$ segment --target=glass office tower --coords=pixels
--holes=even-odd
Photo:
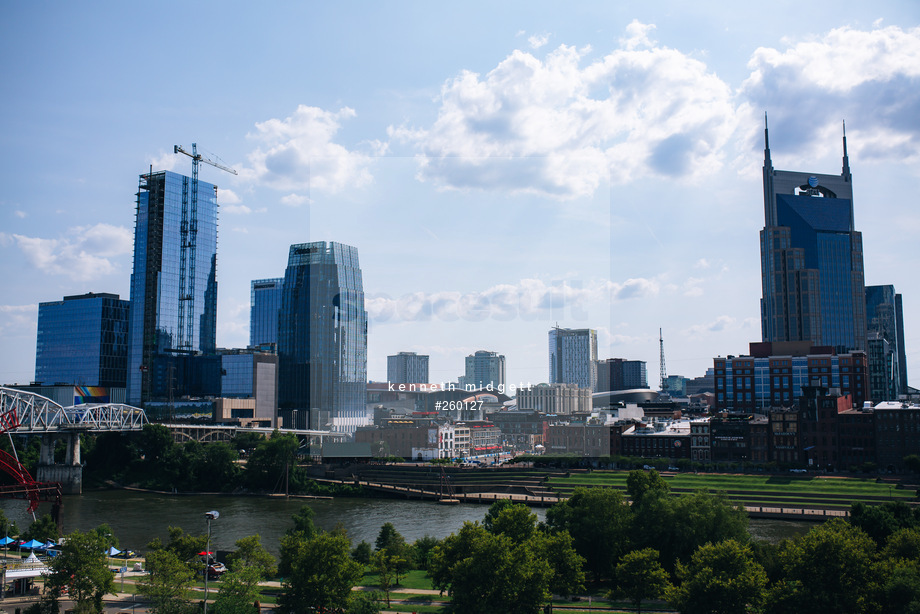
[[[82,295],[64,297],[62,301],[40,303],[38,310],[35,381],[42,385],[66,384],[84,386],[125,387],[127,366],[128,302],[113,294],[90,293]]]
[[[333,242],[315,242],[291,245],[283,284],[282,303],[279,319],[278,349],[280,373],[279,382],[279,411],[286,423],[299,427],[326,428],[349,433],[367,424],[366,404],[367,316],[365,309],[362,277],[356,248]]]
[[[255,280],[251,282],[250,342],[249,346],[260,346],[270,344],[277,344],[278,332],[278,318],[281,306],[283,278]]]
[[[573,329],[561,328],[557,326],[549,331],[549,357],[550,383],[562,383],[573,384],[594,391],[597,379],[597,334],[595,329]]]
[[[763,167],[765,226],[761,233],[762,281],[762,330],[764,342],[809,341],[814,345],[831,347],[841,352],[866,349],[867,329],[861,233],[855,231],[852,186],[844,134],[843,141],[843,169],[839,176],[773,169],[770,154],[768,132],[765,127],[765,159]]]
[[[214,356],[216,348],[216,317],[217,295],[216,266],[218,202],[216,186],[168,171],[141,174],[136,199],[136,221],[133,272],[131,278],[127,403],[138,404],[150,399],[184,395],[189,382],[194,382],[195,393],[207,392],[211,387],[205,380],[215,379],[197,370],[196,356]],[[219,391],[219,367],[214,387]]]

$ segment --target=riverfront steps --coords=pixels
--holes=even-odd
[[[849,517],[849,511],[838,509],[782,507],[747,505],[741,504],[750,517],[757,518],[822,521],[834,517]],[[499,500],[506,500],[531,506],[548,507],[567,497],[542,496],[505,493],[479,493],[455,494],[451,496],[463,503],[478,503],[490,504]],[[441,496],[439,492],[391,484],[376,483],[359,480],[347,483],[386,493],[404,496],[409,499],[438,500]],[[333,480],[318,480],[339,483],[346,483]]]

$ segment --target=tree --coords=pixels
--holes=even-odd
[[[549,527],[554,531],[567,531],[572,537],[575,549],[585,560],[585,569],[592,574],[595,581],[611,575],[616,562],[629,548],[631,528],[631,513],[621,494],[618,490],[603,488],[584,488],[578,487],[570,498],[554,505],[547,511],[546,520]]]
[[[414,542],[412,546],[412,559],[416,568],[424,570],[428,568],[428,564],[430,560],[430,554],[435,547],[440,544],[440,540],[430,535],[425,535]]]
[[[373,551],[371,545],[363,540],[352,550],[351,554],[352,558],[363,565],[369,565],[371,561]]]
[[[349,557],[350,545],[347,537],[341,534],[323,533],[309,539],[303,540],[297,537],[287,536],[298,543],[295,552],[291,553],[291,575],[282,583],[283,591],[278,600],[279,611],[288,614],[307,612],[312,608],[334,612],[342,612],[347,608],[352,589],[363,576],[364,566]],[[286,545],[282,542],[282,560]]]
[[[667,601],[683,614],[745,614],[752,608],[757,608],[762,601],[767,580],[765,571],[753,558],[750,548],[732,539],[716,543],[708,543],[702,546],[691,556],[689,564],[677,563],[677,575],[681,585],[668,588],[665,593]]]
[[[277,572],[282,577],[290,575],[293,560],[301,555],[302,546],[309,540],[317,536],[319,532],[313,523],[314,511],[309,506],[305,505],[292,516],[293,526],[288,529],[280,541],[280,557]]]
[[[853,525],[859,528],[871,537],[878,546],[883,546],[890,535],[901,528],[920,527],[920,514],[902,501],[887,502],[877,505],[867,505],[862,502],[856,502],[852,504],[848,520]]]
[[[410,568],[411,563],[410,559],[411,555],[405,541],[404,537],[397,531],[392,523],[387,522],[382,526],[375,542],[375,549],[378,551],[385,551],[395,560],[396,582],[399,585],[400,576],[405,575]]]
[[[104,523],[97,526],[93,531],[99,535],[102,538],[106,551],[111,547],[118,548],[119,542],[118,538],[114,535],[114,531],[108,523]]]
[[[203,455],[198,468],[198,482],[201,488],[206,488],[224,490],[232,490],[236,485],[240,471],[239,467],[236,462],[239,458],[237,451],[224,442],[213,442],[204,446]]]
[[[540,557],[532,543],[515,544],[508,536],[490,534],[481,524],[466,522],[458,533],[448,536],[432,553],[429,573],[435,587],[450,594],[452,608],[458,612],[475,612],[479,614],[531,614],[550,598],[549,586],[553,572],[548,562]]]
[[[920,528],[905,528],[897,531],[888,537],[886,544],[881,553],[882,558],[899,559],[903,559],[920,561]]]
[[[385,548],[380,550],[375,551],[372,556],[372,561],[374,569],[378,574],[380,588],[384,591],[387,607],[390,607],[390,590],[394,577],[398,580],[397,568],[401,560],[398,556],[391,555]]]
[[[23,541],[28,541],[33,539],[44,543],[50,540],[57,540],[59,536],[59,530],[57,525],[49,514],[45,514],[31,523],[28,529],[20,537]]]
[[[914,454],[906,455],[903,460],[905,465],[911,472],[915,473],[920,474],[920,455]]]
[[[165,459],[168,454],[176,445],[172,434],[166,426],[158,424],[147,424],[143,427],[139,441],[139,447],[141,453],[148,462],[154,463]]]
[[[533,548],[538,558],[549,563],[553,573],[549,585],[549,589],[552,593],[560,595],[570,595],[584,590],[585,575],[584,570],[585,559],[576,552],[571,535],[566,531],[547,533],[536,531],[527,542]]]
[[[689,495],[674,497],[662,494],[656,497],[651,491],[645,493],[638,504],[634,504],[631,509],[634,519],[634,539],[636,547],[655,549],[659,552],[663,566],[668,570],[673,569],[677,560],[687,561],[696,550],[704,544],[732,539],[745,544],[751,539],[747,529],[748,518],[743,508],[736,506],[721,495],[702,490]]]
[[[192,570],[199,559],[198,553],[204,551],[207,547],[207,543],[208,539],[206,534],[195,536],[185,533],[181,527],[173,527],[171,526],[167,528],[170,539],[166,545],[163,545],[160,539],[156,538],[147,545],[149,550],[165,549],[175,554],[179,560],[190,565]]]
[[[19,534],[19,530],[15,522],[9,520],[3,510],[0,508],[0,534],[5,537]]]
[[[792,613],[798,612],[842,614],[864,612],[870,608],[870,596],[878,590],[878,579],[873,570],[873,563],[876,552],[875,542],[864,532],[841,518],[834,518],[813,529],[799,539],[783,542],[780,553],[784,576],[784,585],[770,592],[773,605],[781,603],[782,610]],[[780,611],[780,607],[774,607],[774,611]]]
[[[152,613],[157,614],[185,614],[192,611],[192,606],[184,596],[195,580],[195,573],[192,568],[177,556],[175,552],[161,548],[153,550],[146,555],[146,566],[147,576],[138,582],[138,592],[147,597],[152,603]]]
[[[285,473],[293,464],[300,442],[294,434],[281,434],[275,429],[270,439],[260,442],[250,455],[247,461],[245,473],[245,481],[252,488],[262,490],[271,485],[280,486],[282,480]]]
[[[255,569],[262,580],[273,577],[277,574],[277,569],[275,557],[265,549],[261,542],[260,535],[256,535],[244,537],[236,541],[236,551],[230,554],[227,561],[231,570],[238,571],[247,568]]]
[[[659,553],[653,549],[647,548],[626,553],[616,568],[615,575],[616,585],[610,596],[624,595],[634,604],[640,614],[642,601],[661,597],[670,585],[668,575],[659,562]]]
[[[365,592],[354,592],[351,597],[346,614],[379,614],[380,611],[379,596],[376,592]]]
[[[253,604],[260,599],[260,590],[259,583],[262,577],[257,567],[245,566],[225,574],[221,579],[220,586],[214,605],[214,614],[252,614],[254,609]]]
[[[515,504],[508,500],[498,500],[491,505],[483,520],[483,527],[491,533],[506,535],[516,543],[523,543],[533,535],[537,526],[537,516],[524,504]]]
[[[636,470],[630,471],[627,477],[627,493],[634,505],[640,503],[643,497],[648,493],[657,496],[664,495],[669,492],[670,487],[655,469],[650,470]]]
[[[108,569],[105,553],[105,539],[94,531],[83,533],[76,531],[68,535],[59,555],[53,558],[49,566],[49,572],[46,582],[46,588],[55,598],[59,598],[65,589],[75,604],[75,611],[79,614],[85,613],[102,612],[104,595],[115,590],[114,573]]]

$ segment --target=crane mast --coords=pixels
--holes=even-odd
[[[192,353],[194,344],[195,300],[198,220],[198,184],[199,164],[203,162],[237,176],[237,171],[204,157],[197,152],[197,143],[193,143],[191,153],[178,145],[174,145],[174,153],[181,153],[192,158],[193,168],[191,182],[183,182],[180,228],[180,266],[178,323],[179,332],[178,349]]]

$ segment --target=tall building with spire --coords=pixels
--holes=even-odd
[[[762,336],[764,342],[808,341],[817,346],[828,346],[840,351],[865,350],[867,343],[866,302],[861,233],[855,230],[852,185],[844,127],[842,169],[840,176],[809,172],[774,170],[771,158],[768,129],[765,116],[765,142],[763,176],[765,227],[760,233],[762,277]]]

